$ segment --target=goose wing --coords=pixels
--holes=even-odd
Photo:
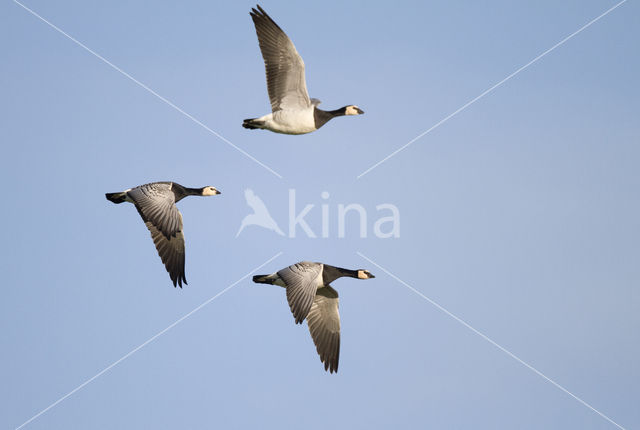
[[[316,293],[318,285],[322,283],[322,264],[306,262],[300,262],[276,272],[286,286],[286,294],[289,305],[295,319],[296,324],[302,323],[307,316],[312,306]]]
[[[175,197],[171,187],[172,183],[153,183],[140,186],[128,191],[127,194],[133,201],[139,213],[150,232],[159,255],[167,270],[174,285],[178,285],[187,284],[185,273],[185,244],[183,232],[183,222],[182,217],[175,204]]]
[[[182,215],[178,213],[180,217],[180,229],[175,235],[168,238],[150,221],[146,221],[145,223],[150,232],[156,248],[161,259],[166,269],[169,274],[174,286],[178,285],[182,288],[183,283],[187,284],[185,273],[185,245],[184,236],[182,230]]]
[[[305,66],[293,43],[280,27],[272,20],[258,4],[256,11],[255,7],[250,14],[254,23],[262,55],[265,63],[268,92],[273,112],[283,109],[300,109],[310,107],[311,103],[307,91],[305,77]]]
[[[338,293],[330,286],[318,289],[310,310],[307,317],[308,327],[320,358],[324,364],[325,370],[329,370],[331,373],[337,372],[339,359],[340,345],[340,320],[338,308]]]
[[[150,222],[163,234],[169,239],[182,229],[182,220],[179,212],[175,204],[175,195],[171,189],[172,183],[152,183],[133,188],[126,193],[133,201],[141,216],[145,222]]]

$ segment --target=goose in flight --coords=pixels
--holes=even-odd
[[[325,111],[317,108],[321,101],[317,99],[309,98],[306,86],[305,75],[305,66],[293,43],[284,32],[267,14],[258,4],[257,9],[253,8],[250,14],[254,23],[262,55],[265,63],[267,86],[272,112],[261,117],[243,120],[243,127],[249,129],[264,129],[279,133],[296,135],[308,133],[317,130],[334,117],[348,115],[357,115],[365,113],[355,105],[350,105],[331,111]]]
[[[119,192],[106,194],[106,198],[110,201],[117,204],[129,202],[134,204],[150,232],[156,248],[169,274],[174,286],[187,284],[185,273],[185,244],[183,232],[183,223],[182,216],[175,204],[186,196],[210,196],[222,193],[212,186],[206,186],[202,188],[187,188],[173,182],[154,182]]]
[[[255,283],[273,284],[286,288],[286,296],[297,325],[307,319],[309,329],[321,361],[330,373],[337,372],[338,368],[340,344],[340,321],[338,309],[338,292],[331,287],[330,283],[341,277],[351,277],[361,279],[370,279],[374,277],[368,270],[350,270],[321,263],[304,261],[290,266],[270,275],[259,275],[252,277]]]
[[[252,189],[245,189],[245,198],[248,205],[253,209],[254,213],[248,215],[243,218],[241,225],[236,235],[237,238],[246,226],[256,225],[273,231],[282,236],[284,236],[284,234],[270,214],[261,198],[254,193]]]

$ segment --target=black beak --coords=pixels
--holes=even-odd
[[[218,190],[217,189],[215,194],[222,194],[221,191]]]
[[[372,279],[376,277],[370,273],[369,274],[369,278]]]
[[[356,108],[357,113],[360,114],[364,114],[364,111],[359,108]]]

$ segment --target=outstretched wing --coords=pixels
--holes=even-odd
[[[277,272],[278,276],[282,279],[286,286],[286,293],[288,301],[296,323],[302,323],[307,316],[314,300],[318,286],[322,281],[321,273],[322,271],[322,264],[306,262],[301,262],[290,266]]]
[[[145,223],[150,221],[168,240],[182,229],[182,220],[179,212],[175,204],[175,196],[171,189],[172,183],[152,183],[139,186],[128,191],[127,194],[133,201]]]
[[[283,31],[267,14],[259,5],[250,14],[254,23],[262,55],[265,63],[268,92],[273,112],[283,109],[301,109],[311,106],[306,86],[305,75],[305,66],[293,43]]]
[[[338,368],[340,347],[340,320],[338,308],[339,305],[338,292],[329,286],[318,289],[307,318],[309,329],[318,353],[322,362],[324,363],[325,370],[329,370],[330,373],[337,372]]]
[[[161,259],[164,264],[166,269],[169,274],[174,286],[178,285],[182,288],[183,283],[187,284],[185,273],[185,245],[184,236],[182,230],[182,215],[178,213],[180,219],[179,230],[175,235],[168,238],[153,224],[149,220],[145,223],[150,232],[156,248]]]
[[[172,183],[150,183],[128,190],[127,194],[133,201],[138,211],[150,232],[156,248],[169,274],[174,286],[187,284],[185,273],[185,247],[182,217],[175,204],[175,195],[171,189]]]

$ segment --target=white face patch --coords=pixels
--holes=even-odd
[[[369,279],[369,277],[365,272],[364,270],[358,270],[358,278],[361,279]]]
[[[204,196],[208,196],[220,194],[220,193],[216,188],[209,186],[204,188],[202,195]]]
[[[352,106],[348,106],[345,111],[345,115],[357,115],[359,114],[358,109],[358,107],[354,105],[350,105]]]

